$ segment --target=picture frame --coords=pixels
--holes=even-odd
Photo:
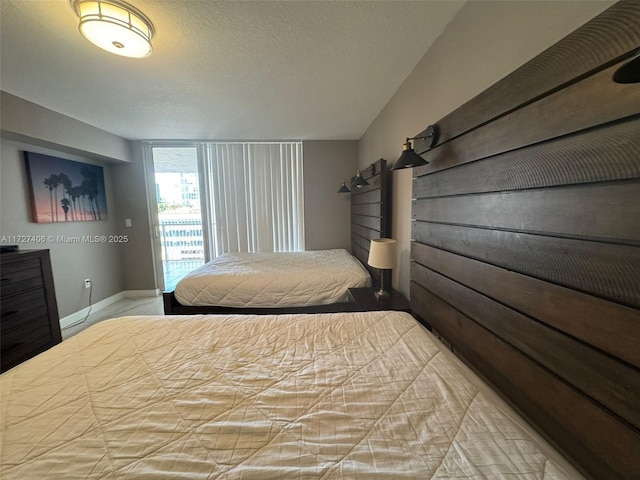
[[[25,151],[24,154],[31,201],[33,221],[37,223],[47,223],[93,221],[100,221],[108,219],[108,214],[104,176],[104,170],[101,166]]]

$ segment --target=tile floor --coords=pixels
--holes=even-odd
[[[94,313],[90,313],[86,319],[75,323],[71,326],[62,329],[62,336],[64,340],[76,334],[94,324],[107,319],[131,315],[164,315],[162,296],[157,297],[131,298],[125,298]],[[171,261],[163,262],[163,267],[165,279],[165,290],[168,291],[174,290],[177,283],[184,275],[204,264],[203,260],[189,260],[185,261]]]
[[[162,296],[156,297],[132,298],[126,298],[112,304],[94,313],[90,313],[85,320],[76,322],[73,326],[62,329],[62,334],[63,340],[65,340],[94,324],[107,319],[131,315],[161,315],[164,313],[162,300]]]

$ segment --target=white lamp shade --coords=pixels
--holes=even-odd
[[[395,267],[396,253],[396,240],[388,238],[371,239],[369,255],[368,260],[368,264],[372,267],[380,269],[392,269]]]
[[[154,32],[152,24],[143,14],[131,6],[118,0],[76,0],[74,4],[77,13],[80,18],[79,29],[83,36],[97,46],[114,54],[131,57],[143,57],[149,55],[153,49],[150,42]]]

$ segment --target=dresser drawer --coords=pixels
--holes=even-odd
[[[52,344],[54,341],[48,317],[45,315],[20,324],[6,333],[3,333],[0,339],[0,345],[3,355],[3,362],[11,360],[13,356],[17,357],[36,350],[45,345]]]
[[[19,339],[21,337],[25,338],[31,336],[31,331],[35,337],[41,336],[45,332],[51,339],[51,325],[47,314],[38,316],[21,318],[20,321],[8,322],[2,321],[2,334],[0,338],[0,344],[3,349],[10,344],[16,343]]]
[[[21,292],[43,286],[44,282],[40,262],[37,258],[24,263],[29,265],[11,263],[2,266],[0,293],[3,299]]]
[[[3,336],[12,330],[19,327],[23,324],[28,323],[35,318],[48,315],[47,304],[44,288],[40,288],[8,297],[2,299],[0,306],[0,334]]]
[[[8,277],[13,274],[24,270],[39,269],[41,268],[41,263],[40,258],[35,258],[21,259],[17,258],[16,261],[7,261],[2,263],[2,268],[1,277],[3,278]]]
[[[19,250],[0,254],[1,267],[0,272],[1,283],[0,288],[0,373],[7,370],[61,342],[61,335],[49,250]]]

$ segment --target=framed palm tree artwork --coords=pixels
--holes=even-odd
[[[39,223],[93,221],[107,220],[107,207],[103,167],[31,152],[24,152],[28,180],[32,204],[33,221]]]

